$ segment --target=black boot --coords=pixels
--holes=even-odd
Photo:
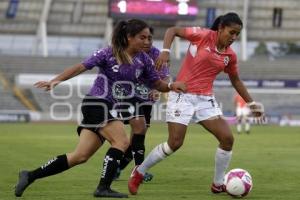
[[[126,194],[120,193],[111,189],[112,188],[97,188],[94,193],[94,197],[99,197],[114,198],[128,198],[128,195]]]
[[[29,181],[29,171],[21,171],[19,174],[19,180],[16,186],[15,187],[15,196],[17,197],[21,197],[24,191],[32,182]]]

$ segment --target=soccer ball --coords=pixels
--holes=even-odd
[[[224,180],[224,184],[226,187],[226,192],[230,195],[236,197],[243,197],[247,195],[251,190],[253,185],[252,182],[252,178],[250,174],[246,170],[237,168],[229,171],[225,176]]]

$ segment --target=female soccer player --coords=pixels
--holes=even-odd
[[[140,83],[135,85],[135,97],[124,102],[124,108],[125,112],[121,115],[130,120],[125,120],[125,124],[130,124],[131,128],[131,143],[126,151],[115,176],[114,179],[118,179],[122,170],[134,159],[135,165],[139,165],[143,162],[144,158],[145,148],[145,137],[147,130],[150,126],[152,108],[154,103],[159,97],[159,93],[157,90],[149,88],[149,80],[140,80]],[[153,28],[150,28],[149,43],[145,45],[143,50],[155,61],[159,57],[160,51],[156,47],[152,46],[153,41],[152,37],[153,37],[154,32]],[[158,72],[161,79],[169,82],[169,67],[165,64]],[[144,181],[147,182],[153,178],[152,174],[146,172],[144,176]],[[135,109],[131,113],[127,111],[130,107]]]
[[[237,38],[243,26],[242,22],[237,14],[233,13],[229,13],[225,15],[218,17],[210,30],[205,28],[193,27],[182,28],[176,27],[169,28],[165,33],[163,49],[158,59],[157,64],[159,66],[169,60],[169,50],[175,36],[188,40],[190,44],[181,68],[177,77],[177,81],[182,81],[186,83],[187,87],[187,93],[177,93],[170,92],[167,107],[166,121],[168,122],[169,137],[167,142],[160,144],[154,148],[146,158],[142,164],[134,169],[128,183],[128,187],[131,194],[136,194],[144,175],[147,170],[177,150],[182,146],[185,136],[188,124],[192,121],[200,124],[215,136],[219,142],[215,157],[215,172],[211,190],[214,193],[224,192],[223,180],[225,172],[231,159],[232,149],[234,139],[230,129],[227,123],[222,117],[222,112],[213,94],[213,82],[218,74],[223,71],[229,75],[232,85],[236,90],[250,106],[254,116],[262,118],[263,114],[251,97],[239,77],[237,67],[237,59],[236,55],[230,46]]]
[[[80,74],[85,71],[91,69],[96,65],[99,69],[98,76],[88,94],[83,100],[81,108],[83,116],[82,124],[78,126],[77,131],[79,135],[79,143],[73,152],[57,156],[47,162],[47,163],[36,169],[31,171],[21,171],[19,175],[19,180],[15,189],[15,194],[17,197],[21,196],[26,188],[36,180],[45,177],[60,173],[76,165],[86,162],[99,148],[102,144],[101,140],[103,137],[110,142],[111,146],[108,150],[104,159],[103,169],[100,182],[94,194],[95,197],[127,197],[127,195],[115,191],[110,188],[113,177],[120,161],[129,145],[129,141],[126,135],[123,124],[119,117],[116,108],[120,99],[129,95],[131,90],[130,86],[134,85],[141,78],[153,81],[151,86],[161,91],[170,91],[170,88],[175,91],[183,91],[186,86],[182,83],[177,83],[169,84],[159,79],[158,75],[154,68],[152,59],[142,51],[143,47],[148,43],[148,37],[150,33],[149,26],[143,21],[134,19],[127,21],[122,21],[118,23],[114,30],[112,38],[112,47],[102,48],[81,63],[67,69],[50,81],[41,81],[34,84],[38,88],[43,88],[47,91],[51,89],[61,82],[69,79]]]

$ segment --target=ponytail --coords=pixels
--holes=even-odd
[[[216,18],[213,24],[210,29],[216,31],[218,30],[220,26],[224,27],[225,26],[229,26],[233,24],[237,24],[243,27],[243,24],[240,18],[236,13],[231,12],[224,15],[222,15]]]
[[[128,23],[125,21],[120,21],[114,29],[112,37],[112,47],[113,53],[116,58],[116,59],[119,64],[124,63],[130,63],[130,56],[125,52],[125,48],[128,46],[127,33],[126,29]]]
[[[217,17],[214,22],[212,26],[209,28],[212,30],[217,31],[221,22],[221,20],[223,16],[222,15],[218,17]]]

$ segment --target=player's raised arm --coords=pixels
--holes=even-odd
[[[170,49],[173,41],[175,37],[176,36],[180,37],[184,37],[184,28],[176,27],[170,27],[172,28],[168,28],[164,36],[163,50],[162,48],[159,56],[156,61],[156,68],[159,69],[160,69],[163,64],[168,64],[170,59]]]

